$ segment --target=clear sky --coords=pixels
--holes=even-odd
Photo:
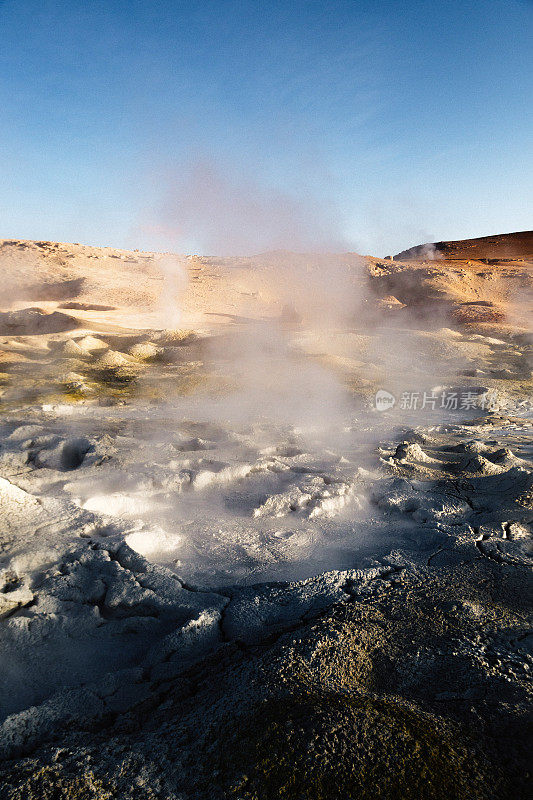
[[[191,252],[249,252],[279,246],[343,248],[384,255],[424,241],[470,237],[533,228],[533,0],[320,0],[115,0],[0,0],[0,238],[46,239],[141,249],[176,249]]]

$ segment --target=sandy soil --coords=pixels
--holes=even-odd
[[[452,260],[390,261],[367,256],[272,253],[237,259],[134,252],[46,242],[2,241],[0,250],[3,284],[0,309],[0,641],[0,778],[7,798],[404,798],[519,798],[527,796],[527,723],[531,694],[530,576],[533,473],[530,321],[533,271],[528,252],[511,263]],[[377,407],[378,391],[395,402]]]

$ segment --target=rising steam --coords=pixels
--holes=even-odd
[[[288,192],[268,186],[253,174],[245,175],[238,168],[226,169],[209,158],[193,159],[169,180],[158,214],[157,224],[173,234],[177,242],[203,252],[218,255],[248,255],[269,250],[289,249],[293,251],[341,251],[348,248],[341,231],[341,216],[334,203],[325,196],[318,197],[304,187],[300,193]]]

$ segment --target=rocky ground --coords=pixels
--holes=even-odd
[[[493,264],[452,260],[397,262],[355,255],[313,256],[280,253],[240,259],[179,257],[48,243],[4,241],[0,250],[4,284],[0,323],[0,483],[1,793],[6,798],[372,798],[525,798],[529,792],[528,758],[532,655],[530,574],[533,479],[530,328],[532,265],[526,258]],[[393,394],[396,403],[377,411],[376,391]]]

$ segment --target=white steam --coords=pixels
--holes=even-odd
[[[291,193],[267,185],[254,175],[245,175],[237,169],[226,169],[209,158],[194,159],[169,181],[159,212],[157,224],[174,235],[175,240],[206,253],[221,255],[248,255],[269,250],[288,249],[295,251],[337,251],[348,248],[341,232],[340,214],[334,203],[324,196],[318,198],[305,187],[299,194]]]
[[[182,302],[188,281],[187,264],[186,259],[175,255],[165,255],[157,262],[163,277],[163,282],[159,302],[160,324],[162,328],[174,329],[179,327],[182,320]]]

